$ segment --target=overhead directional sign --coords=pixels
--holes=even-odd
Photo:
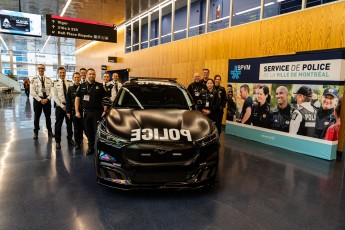
[[[117,43],[117,30],[116,25],[112,24],[105,23],[73,18],[63,17],[54,15],[50,15],[46,14],[46,25],[47,35],[55,36],[60,37],[66,37],[78,39],[92,40],[99,41]]]

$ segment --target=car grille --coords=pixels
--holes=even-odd
[[[179,143],[169,143],[169,145],[162,145],[162,143],[140,143],[138,144],[132,145],[124,149],[122,149],[123,157],[129,161],[135,164],[160,164],[162,165],[172,163],[170,164],[184,165],[189,164],[194,159],[197,154],[197,152],[193,145],[189,144]]]
[[[139,173],[135,173],[135,175],[133,179],[133,182],[140,183],[154,183],[173,182],[182,182],[187,180],[187,174],[184,172],[161,172],[157,173],[141,172],[137,172]]]

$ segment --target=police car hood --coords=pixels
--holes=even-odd
[[[111,108],[105,121],[106,128],[108,133],[113,134],[128,140],[135,141],[147,140],[156,141],[179,141],[188,142],[197,140],[213,132],[216,128],[212,121],[207,118],[198,111],[192,110],[164,109],[147,109],[143,110],[119,109]]]

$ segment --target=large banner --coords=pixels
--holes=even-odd
[[[329,160],[335,159],[340,127],[340,113],[342,97],[344,93],[345,65],[343,52],[339,51],[332,52],[310,53],[260,58],[229,60],[228,93],[228,103],[226,132],[235,135],[314,156]]]

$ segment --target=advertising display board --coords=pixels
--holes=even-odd
[[[2,33],[22,35],[40,37],[42,36],[41,31],[41,15],[25,13],[5,10],[0,9],[0,32]]]
[[[228,103],[226,129],[226,133],[287,149],[309,155],[329,160],[335,159],[336,155],[340,125],[340,113],[342,97],[344,93],[345,67],[344,51],[329,51],[327,52],[303,53],[291,55],[257,58],[229,60],[228,87]]]

